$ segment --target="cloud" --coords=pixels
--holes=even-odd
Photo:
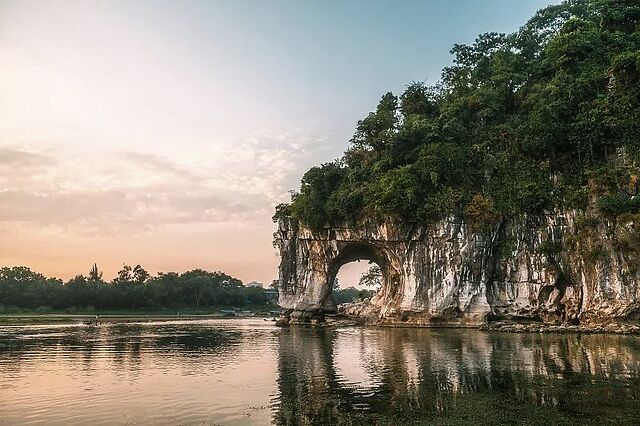
[[[181,166],[174,160],[154,154],[148,153],[143,153],[131,151],[125,151],[118,153],[118,157],[132,166],[147,170],[152,173],[166,174],[183,179],[194,181],[202,180],[199,175]]]
[[[55,163],[55,159],[49,155],[7,147],[0,147],[0,174],[9,171],[15,172],[17,171],[32,170],[38,168],[51,166]]]
[[[0,222],[31,222],[41,224],[64,223],[85,219],[116,212],[126,199],[126,194],[113,192],[98,194],[78,194],[50,193],[40,194],[6,190],[0,193]]]
[[[37,194],[18,191],[1,191],[0,196],[0,222],[25,222],[41,225],[81,225],[90,229],[102,227],[108,229],[129,228],[133,230],[142,230],[161,225],[192,223],[211,223],[240,220],[254,210],[248,206],[222,199],[214,195],[198,194],[149,193],[116,191]]]
[[[0,223],[31,224],[35,227],[63,227],[77,233],[100,231],[125,234],[150,231],[163,226],[212,223],[244,224],[269,223],[274,204],[288,200],[288,191],[297,188],[301,175],[308,167],[327,154],[327,147],[323,138],[300,135],[295,133],[261,131],[233,141],[212,143],[202,151],[178,152],[173,155],[131,151],[83,151],[60,147],[55,154],[43,154],[21,147],[0,147]]]
[[[263,131],[226,145],[223,151],[223,155],[226,160],[220,178],[228,188],[232,188],[237,192],[249,194],[261,194],[272,204],[288,200],[288,191],[297,189],[302,175],[309,167],[317,162],[319,158],[329,158],[330,148],[324,137],[312,137],[291,132],[281,132]]]

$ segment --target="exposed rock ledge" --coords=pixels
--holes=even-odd
[[[501,223],[483,232],[472,232],[462,219],[452,218],[424,227],[382,223],[355,228],[337,226],[314,232],[288,219],[281,220],[273,241],[281,254],[279,273],[280,303],[284,323],[322,322],[326,312],[336,312],[330,286],[342,264],[362,258],[378,263],[383,273],[383,288],[370,302],[350,313],[369,323],[384,325],[481,327],[497,328],[499,324],[520,324],[523,331],[539,329],[539,325],[554,326],[607,327],[613,329],[620,324],[635,324],[640,316],[638,260],[634,252],[621,249],[633,226],[593,219],[580,211],[550,213],[544,220],[519,219]]]

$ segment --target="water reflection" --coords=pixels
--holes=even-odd
[[[271,417],[269,396],[276,392],[275,327],[261,321],[212,321],[109,325],[94,327],[72,326],[0,327],[0,424],[168,424],[247,424],[247,419],[256,424],[269,424]]]
[[[93,358],[108,358],[119,363],[126,362],[134,368],[138,364],[142,353],[166,353],[167,355],[192,358],[221,353],[228,355],[242,340],[243,334],[240,330],[226,329],[222,327],[205,327],[195,324],[188,325],[184,323],[164,323],[158,325],[138,324],[95,327],[66,326],[53,328],[44,326],[28,328],[5,328],[0,335],[0,362],[0,373],[3,368],[14,369],[24,357],[26,362],[36,354],[45,354],[51,350],[68,358],[81,357],[87,362],[91,362]]]
[[[374,329],[316,330],[290,329],[279,336],[279,405],[273,421],[280,424],[336,424],[370,420],[394,423],[401,420],[484,423],[593,422],[617,420],[637,424],[640,392],[640,340],[634,337],[603,335],[554,335],[487,333],[472,330]]]
[[[574,424],[605,423],[640,424],[640,337],[603,335],[555,335],[488,333],[475,330],[344,328],[338,329],[277,328],[262,320],[209,321],[111,325],[97,327],[57,326],[0,327],[0,424],[287,424]]]

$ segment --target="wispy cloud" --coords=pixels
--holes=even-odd
[[[270,216],[273,205],[286,200],[288,191],[297,186],[302,172],[320,156],[326,155],[325,140],[291,133],[262,131],[237,140],[212,145],[216,147],[199,153],[165,156],[154,153],[130,151],[84,153],[61,149],[54,155],[44,151],[15,147],[0,147],[0,223],[30,223],[34,226],[75,228],[77,233],[92,232],[96,229],[124,234],[137,233],[175,224],[266,222]]]
[[[271,244],[273,225],[270,220],[275,203],[288,200],[288,191],[297,187],[302,174],[311,164],[332,158],[325,139],[294,132],[261,131],[239,138],[198,143],[202,148],[183,149],[162,147],[154,152],[139,146],[134,150],[110,149],[79,143],[58,143],[44,139],[39,142],[0,144],[0,235],[0,265],[27,265],[42,272],[68,278],[96,261],[108,276],[113,276],[123,262],[141,263],[151,271],[183,270],[196,267],[220,269],[244,279],[270,281],[276,272],[277,257]]]
[[[100,225],[117,224],[124,225],[147,226],[180,223],[203,223],[242,220],[241,216],[253,211],[249,206],[224,200],[214,195],[162,193],[152,193],[110,190],[98,192],[55,193],[39,194],[20,191],[0,191],[0,222],[29,222],[40,225],[66,225],[76,223]]]
[[[50,164],[53,162],[53,158],[44,154],[22,150],[6,147],[0,147],[0,167],[7,167],[24,168],[39,167],[46,164]]]
[[[281,201],[286,201],[288,191],[297,188],[302,173],[319,158],[326,158],[330,149],[324,137],[313,137],[292,133],[264,131],[249,136],[241,140],[225,145],[223,152],[226,164],[220,177],[227,187],[233,188],[236,192],[251,194],[260,194],[267,198],[272,204]]]
[[[16,174],[21,175],[24,173],[33,173],[52,166],[56,163],[56,159],[49,155],[37,152],[33,152],[28,150],[9,147],[0,147],[0,176],[6,174]]]
[[[132,151],[124,151],[116,154],[121,160],[128,163],[132,166],[141,169],[145,169],[152,173],[164,175],[168,175],[182,179],[192,181],[199,181],[201,177],[195,172],[186,168],[181,166],[178,161],[151,153],[144,153]]]

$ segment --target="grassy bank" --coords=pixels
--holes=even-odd
[[[260,317],[270,317],[269,312],[275,310],[271,307],[264,307],[248,310],[238,310],[235,317],[229,316],[223,311],[233,309],[226,307],[219,308],[195,309],[138,310],[72,311],[52,311],[44,312],[33,310],[24,310],[0,313],[0,325],[43,324],[63,323],[94,322],[97,314],[99,323],[110,323],[150,321],[220,318],[244,318],[253,316]]]

